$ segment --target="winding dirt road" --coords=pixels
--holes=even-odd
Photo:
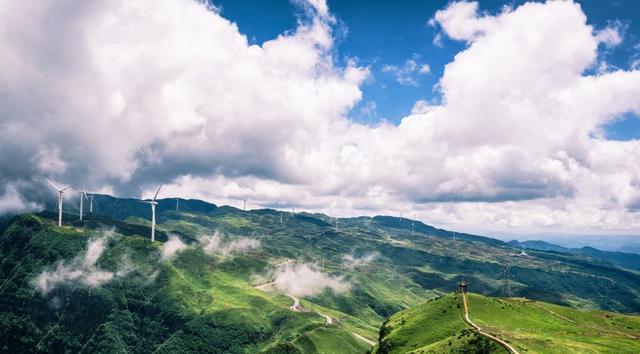
[[[364,342],[373,347],[374,346],[376,345],[376,342],[360,335],[354,332],[351,332],[354,336],[355,337],[360,340]]]
[[[286,293],[284,294],[293,300],[292,304],[289,307],[289,309],[295,312],[303,312],[303,309],[300,303],[300,299],[292,294]],[[269,289],[275,285],[275,281],[270,282],[262,284],[260,284],[253,287],[257,289],[265,292]],[[313,312],[321,316],[325,319],[325,323],[329,325],[334,324],[334,319],[327,315],[315,311]],[[274,267],[278,268],[284,265],[295,263],[295,260],[291,259],[287,259],[286,261],[274,265]]]
[[[292,304],[289,307],[290,310],[296,312],[303,312],[303,309],[300,303],[300,299],[292,294],[286,293],[284,294],[293,300]],[[266,283],[260,284],[253,287],[257,289],[266,292],[275,285],[275,281]],[[358,334],[354,332],[350,332],[354,337],[366,343],[371,346],[375,346],[376,342]],[[323,317],[327,325],[331,325],[335,324],[334,319],[330,316],[316,311],[312,311],[315,313]],[[291,263],[295,263],[295,260],[287,259],[286,261],[279,263],[274,266],[277,268]]]
[[[481,335],[499,344],[509,351],[510,353],[515,354],[520,354],[517,349],[516,349],[506,342],[492,335],[485,332],[477,325],[470,320],[469,316],[468,305],[467,301],[466,292],[462,292],[463,303],[464,307],[464,320],[471,326]]]

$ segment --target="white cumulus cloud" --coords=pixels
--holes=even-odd
[[[640,115],[640,71],[610,68],[594,75],[585,74],[604,61],[597,47],[619,45],[625,39],[620,27],[592,28],[579,4],[572,1],[530,2],[492,14],[482,10],[477,2],[454,2],[439,10],[430,22],[439,34],[467,44],[446,66],[437,86],[442,98],[438,103],[417,102],[411,114],[396,124],[363,125],[347,119],[362,97],[361,87],[370,71],[351,60],[335,63],[334,29],[336,22],[323,0],[295,1],[305,10],[295,29],[258,45],[251,45],[237,27],[214,8],[197,1],[168,0],[55,2],[29,0],[0,2],[0,88],[0,189],[9,197],[4,186],[12,184],[24,205],[38,200],[44,174],[50,173],[67,185],[87,184],[124,194],[150,191],[157,182],[167,183],[164,193],[234,204],[248,195],[254,205],[296,205],[298,209],[321,210],[336,202],[335,213],[411,213],[428,222],[477,230],[528,232],[541,229],[583,232],[640,232],[640,141],[608,141],[602,127],[626,112]],[[410,86],[427,67],[413,56],[400,66],[389,66],[382,69]]]

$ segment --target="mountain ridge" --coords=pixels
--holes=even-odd
[[[286,213],[271,209],[245,211],[232,207],[205,205],[203,211],[176,211],[168,206],[157,213],[157,240],[151,243],[149,221],[142,216],[123,215],[125,210],[139,210],[135,200],[125,200],[117,208],[98,207],[80,223],[77,215],[65,212],[62,227],[57,227],[57,214],[51,211],[15,216],[0,235],[0,345],[23,352],[37,347],[76,351],[169,352],[181,348],[188,352],[210,352],[212,347],[240,353],[341,353],[364,352],[370,347],[367,341],[375,340],[384,321],[399,312],[454,291],[459,281],[466,280],[476,291],[497,297],[504,292],[504,272],[510,264],[509,293],[581,308],[598,308],[626,312],[640,312],[639,274],[594,259],[568,254],[531,250],[528,257],[520,256],[518,248],[486,238],[455,234],[407,219],[381,216],[339,219],[339,227],[326,214]],[[291,293],[300,301],[301,312],[291,310]],[[470,333],[464,343],[482,345]],[[273,283],[273,289],[257,289],[258,284]],[[336,340],[346,343],[343,348],[335,346]],[[111,210],[113,215],[99,214]]]

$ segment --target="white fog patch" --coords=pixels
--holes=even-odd
[[[243,253],[253,249],[256,249],[260,247],[260,241],[258,240],[242,236],[229,241],[223,241],[220,233],[216,231],[213,235],[205,235],[200,237],[200,243],[205,253],[210,254],[216,254],[227,255],[233,253]]]
[[[117,277],[124,276],[132,272],[137,269],[137,268],[131,260],[129,256],[125,254],[122,259],[120,263],[120,267],[119,268],[115,274]]]
[[[14,184],[10,183],[10,184],[5,185],[3,193],[0,186],[0,215],[7,213],[18,213],[26,211],[39,209],[43,207],[39,203],[27,201],[23,196],[22,197],[16,188],[20,188]]]
[[[78,255],[68,263],[63,261],[58,263],[53,270],[45,270],[36,277],[33,282],[35,289],[43,295],[45,295],[54,289],[58,287],[67,285],[78,284],[90,287],[97,287],[113,279],[117,275],[112,272],[99,269],[96,264],[106,248],[109,236],[91,240],[85,252]],[[124,275],[125,273],[118,272],[118,276]]]
[[[331,289],[336,292],[343,292],[350,289],[350,284],[341,277],[334,277],[319,271],[306,264],[290,264],[278,269],[274,283],[278,289],[288,294],[299,297],[315,295],[327,289]]]
[[[368,264],[378,257],[378,253],[372,253],[364,255],[361,257],[356,257],[352,255],[345,255],[343,258],[344,264],[349,268],[353,268],[359,266]]]
[[[161,250],[162,258],[165,260],[169,260],[173,258],[180,252],[184,250],[188,247],[178,236],[174,235],[170,235],[168,241],[164,243]]]

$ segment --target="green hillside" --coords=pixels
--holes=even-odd
[[[422,353],[456,353],[460,352],[473,353],[507,353],[503,348],[471,331],[463,319],[461,306],[456,295],[451,294],[435,299],[417,307],[400,312],[392,316],[389,320],[385,322],[380,331],[380,339],[377,353],[381,354],[392,353],[405,353],[409,352]]]
[[[109,205],[110,198],[98,198],[102,211],[117,210],[112,213],[87,215],[84,222],[77,221],[77,215],[65,214],[63,228],[54,225],[55,213],[27,214],[8,220],[0,230],[0,352],[174,352],[365,353],[378,338],[380,325],[395,314],[451,292],[461,278],[469,280],[474,290],[489,295],[500,295],[504,267],[509,263],[512,294],[583,309],[640,312],[640,275],[604,262],[581,256],[531,250],[530,257],[518,257],[519,251],[505,243],[484,237],[449,232],[403,218],[385,217],[342,218],[337,229],[334,220],[322,214],[288,213],[269,209],[246,211],[185,200],[186,209],[176,213],[169,204],[158,214],[157,242],[149,242],[149,222],[136,200],[114,198],[117,206]],[[257,287],[274,281],[281,263],[291,261],[314,274],[310,283],[340,283],[300,293],[300,310],[290,310],[291,298],[281,289],[273,286]],[[443,331],[428,349],[436,352],[458,348],[486,348],[491,351],[502,350],[458,324],[453,334]],[[253,242],[255,246],[240,252],[206,252],[202,239],[215,236],[225,244]],[[166,241],[177,237],[184,242],[173,258],[164,258]],[[105,249],[88,263],[89,250],[98,240]],[[421,333],[408,343],[414,350],[423,338]],[[443,308],[437,310],[450,316],[458,311]],[[137,210],[126,218],[126,210]],[[43,273],[54,280],[42,280]]]
[[[537,353],[640,353],[640,316],[631,316],[601,311],[583,311],[547,303],[519,298],[499,299],[486,297],[475,294],[469,294],[470,316],[475,323],[485,330],[511,342],[522,352]]]
[[[468,294],[470,318],[486,332],[505,340],[513,346],[521,353],[636,353],[640,351],[640,317],[601,311],[584,311],[562,306],[519,298],[495,298],[474,294]],[[376,353],[508,353],[505,349],[471,331],[463,319],[460,295],[450,294],[411,309],[400,312],[391,317],[382,327],[380,343]]]
[[[312,312],[298,313],[287,310],[289,299],[279,294],[269,294],[256,289],[240,275],[221,270],[238,260],[205,255],[199,248],[188,249],[170,261],[162,261],[158,253],[159,243],[152,243],[141,237],[110,233],[109,247],[100,257],[97,266],[106,271],[118,272],[126,258],[136,266],[126,277],[117,277],[100,287],[69,283],[42,296],[34,291],[34,277],[49,265],[65,260],[69,264],[73,263],[72,258],[83,251],[88,242],[104,232],[70,227],[57,228],[45,220],[31,214],[16,219],[4,232],[0,240],[2,280],[0,287],[0,350],[4,352],[136,352],[140,353],[209,352],[229,352],[350,353],[367,351],[367,345],[339,326],[328,326],[322,317]],[[259,259],[251,260],[263,266],[267,264]],[[344,344],[337,348],[334,340]]]

